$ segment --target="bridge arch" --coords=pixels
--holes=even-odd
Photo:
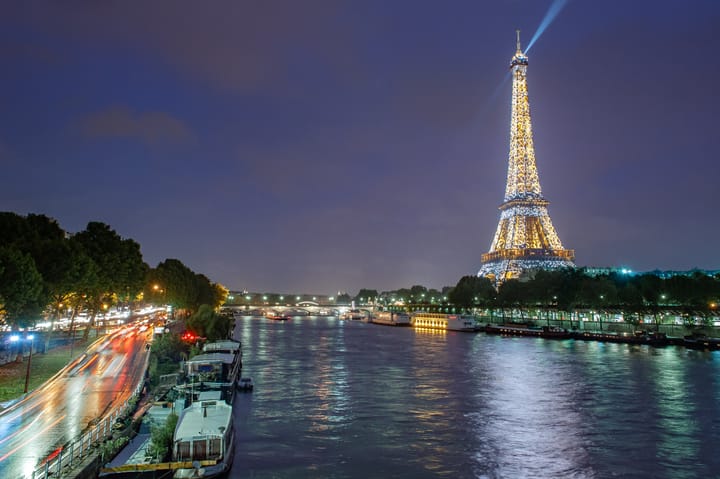
[[[302,302],[298,302],[297,305],[299,307],[318,306],[319,306],[319,303],[311,301],[300,301]]]

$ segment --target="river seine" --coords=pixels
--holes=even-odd
[[[238,443],[231,477],[268,478],[675,478],[720,477],[720,353],[700,352],[672,346],[664,348],[566,340],[497,337],[478,333],[440,332],[383,326],[323,317],[299,317],[285,322],[251,317],[237,319],[233,337],[242,342],[244,357],[243,375],[254,378],[255,392],[237,395],[234,406]]]

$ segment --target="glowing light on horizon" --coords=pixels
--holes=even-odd
[[[562,10],[567,4],[569,0],[554,0],[546,14],[525,50],[525,54],[527,54],[535,43]]]

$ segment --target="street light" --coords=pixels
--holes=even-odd
[[[31,334],[26,337],[31,341],[30,345],[30,349],[28,361],[27,365],[25,382],[24,389],[24,393],[28,392],[29,381],[31,365],[32,356],[34,343],[34,335]]]
[[[34,334],[28,334],[25,339],[30,341],[30,348],[28,361],[26,371],[25,381],[24,388],[25,395],[28,391],[31,366],[32,355],[34,343]],[[19,342],[21,337],[17,335],[13,335],[9,337],[11,342]],[[22,356],[22,345],[20,349],[20,353]]]

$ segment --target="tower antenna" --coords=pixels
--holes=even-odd
[[[521,52],[520,34],[520,30],[518,29],[516,29],[517,40],[516,42],[517,48],[517,52]]]

